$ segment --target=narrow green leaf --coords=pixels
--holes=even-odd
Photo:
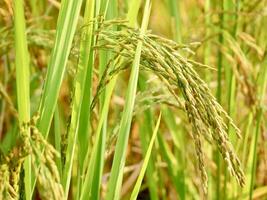
[[[57,25],[55,42],[50,59],[48,70],[44,84],[44,87],[39,108],[40,118],[37,124],[37,127],[42,134],[47,138],[56,106],[60,88],[62,83],[67,62],[73,40],[82,2],[82,0],[70,0],[68,1],[62,1]]]
[[[82,0],[70,0],[68,1],[62,1],[59,16],[56,32],[55,44],[52,52],[44,85],[43,93],[41,99],[39,110],[40,116],[38,123],[38,128],[43,135],[47,137],[55,109],[59,92],[63,79],[66,66],[72,43],[76,27],[78,20],[80,9],[82,4]]]
[[[148,185],[149,191],[150,196],[151,200],[159,200],[159,194],[158,187],[159,189],[161,182],[160,175],[158,172],[156,164],[155,166],[156,160],[156,156],[160,153],[157,151],[153,151],[153,156],[152,154],[149,160],[146,172],[146,181]],[[141,142],[142,154],[143,158],[144,158],[147,151],[148,146],[149,146],[151,135],[153,131],[153,124],[154,118],[152,109],[147,109],[143,114],[143,118],[138,118],[141,125],[139,130],[140,142]],[[149,88],[148,87],[146,81],[146,77],[144,74],[140,74],[138,82],[138,84],[140,91],[144,91]]]
[[[84,185],[82,186],[81,199],[86,200],[92,198],[98,198],[99,190],[100,178],[102,173],[102,169],[104,161],[104,157],[105,139],[105,126],[104,128],[105,119],[107,118],[110,100],[117,80],[118,75],[116,75],[110,82],[106,87],[104,95],[104,99],[101,103],[102,108],[96,134],[96,140],[93,147],[92,151],[87,149],[86,159],[89,159],[88,170],[84,165],[83,173],[85,176]],[[137,1],[133,0],[132,3],[133,9],[129,10],[127,17],[129,20],[129,25],[133,27],[137,18],[137,16],[141,1]],[[104,16],[106,15],[107,9],[107,4],[104,12]],[[104,70],[100,67],[100,74]],[[99,7],[104,8],[104,4]],[[120,57],[118,63],[121,63]],[[99,62],[101,63],[104,61],[102,60]],[[90,159],[88,158],[91,154]],[[101,8],[101,13],[103,10]],[[86,173],[85,175],[85,171],[87,171]],[[117,63],[117,61],[114,62]]]
[[[137,85],[139,69],[139,65],[141,54],[142,45],[142,41],[140,40],[137,45],[135,56],[132,67],[129,83],[127,90],[125,105],[118,135],[118,140],[115,148],[115,152],[112,166],[110,179],[108,185],[108,190],[106,200],[114,200],[119,199],[119,195],[121,187],[123,175],[123,170],[125,162],[126,151],[131,124],[135,98],[136,94]],[[144,15],[141,28],[140,35],[141,39],[144,35],[148,24],[151,6],[149,0],[147,0],[144,11]]]
[[[266,93],[265,93],[267,85],[267,57],[265,54],[265,58],[263,63],[262,64],[261,73],[259,73],[259,90],[258,92],[259,104],[257,108],[256,122],[256,126],[254,136],[254,144],[252,145],[253,149],[253,159],[251,171],[250,188],[249,195],[249,199],[251,200],[253,196],[254,186],[255,182],[256,170],[256,165],[258,157],[258,152],[257,154],[258,146],[258,140],[260,132],[261,123],[263,115],[264,99]]]
[[[107,128],[107,118],[110,100],[112,95],[113,89],[109,89],[105,89],[100,96],[100,111],[101,109],[100,120],[99,118],[96,134],[96,139],[94,143],[90,158],[88,167],[81,193],[81,199],[89,199],[98,200],[100,195],[100,191],[101,181],[103,171],[104,163],[105,156],[104,156],[106,140]],[[111,17],[116,17],[116,15],[113,16],[113,11],[115,12],[116,6],[116,0],[112,0],[110,4],[108,0],[104,3],[102,0],[100,7],[100,13],[105,19],[107,14],[112,15]],[[108,52],[99,52],[99,79],[101,79],[108,61],[109,56]],[[113,88],[114,88],[116,82],[112,81],[110,85]],[[109,5],[112,8],[108,10]]]
[[[66,161],[63,172],[63,178],[62,182],[66,197],[69,192],[69,188],[70,184],[72,167],[77,140],[79,121],[82,110],[82,104],[83,98],[85,91],[85,87],[87,71],[90,66],[88,64],[91,48],[93,24],[88,23],[93,19],[94,15],[95,1],[90,1],[88,0],[86,6],[84,21],[84,25],[87,25],[85,32],[82,33],[81,40],[80,54],[77,72],[75,79],[74,87],[75,89],[73,99],[72,108],[71,121],[69,130],[68,135],[68,142],[66,154]],[[87,140],[85,136],[84,140]]]
[[[172,27],[173,35],[174,40],[180,43],[181,43],[182,39],[181,34],[181,27],[180,10],[180,5],[179,7],[180,1],[178,0],[168,0],[168,6],[171,17],[171,23]]]
[[[149,161],[153,146],[159,128],[161,117],[161,112],[158,118],[156,126],[153,132],[153,134],[148,148],[143,162],[142,167],[141,169],[137,180],[131,195],[130,200],[136,200],[142,183],[142,181],[144,177],[146,169],[148,165],[148,161]]]
[[[14,3],[14,9],[15,21],[14,19],[15,27],[15,51],[16,55],[15,58],[16,74],[17,96],[18,108],[19,116],[19,120],[20,126],[22,123],[26,123],[30,121],[30,82],[29,57],[27,43],[27,39],[25,27],[25,21],[23,5],[23,0],[15,0]],[[25,188],[25,194],[26,200],[31,200],[31,184],[32,186],[31,180],[32,176],[31,175],[31,158],[29,155],[25,160],[24,164],[25,176],[24,180]],[[28,129],[28,134],[30,134]]]

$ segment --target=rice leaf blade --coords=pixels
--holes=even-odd
[[[156,125],[153,132],[151,140],[149,145],[145,156],[144,159],[140,172],[133,190],[131,195],[130,200],[136,200],[142,183],[142,181],[144,177],[146,169],[148,165],[148,164],[151,154],[154,142],[156,138],[160,123],[161,117],[161,112],[160,114],[157,121]]]
[[[120,125],[118,136],[118,140],[116,145],[115,150],[114,158],[112,166],[110,179],[108,185],[108,190],[106,199],[108,200],[119,199],[119,194],[122,182],[123,174],[123,170],[125,162],[125,158],[126,150],[128,139],[130,128],[132,118],[132,114],[134,106],[134,102],[136,93],[138,77],[140,57],[141,57],[142,41],[139,41],[137,47],[134,60],[129,82],[129,85],[127,90],[125,107],[123,113]],[[144,15],[141,28],[140,37],[143,37],[148,24],[149,17],[151,6],[149,0],[147,0],[145,7]]]
[[[19,1],[14,1],[15,25],[15,52],[16,56],[15,59],[16,75],[17,95],[18,107],[19,121],[20,127],[24,123],[28,123],[30,120],[30,68],[28,48],[27,42],[26,29],[26,25],[24,13],[23,2],[22,0],[17,0]],[[31,162],[31,157],[30,155],[25,158],[24,164],[25,175],[24,179],[25,195],[26,200],[31,200],[32,185]],[[29,128],[26,134],[30,135]]]

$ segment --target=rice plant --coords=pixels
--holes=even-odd
[[[267,157],[266,122],[267,48],[265,27],[267,27],[267,0],[182,1],[172,0],[39,0],[5,0],[0,2],[0,167],[0,199],[21,200],[39,199],[50,200],[73,200],[164,199],[267,199]]]

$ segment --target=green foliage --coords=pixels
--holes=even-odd
[[[247,0],[197,1],[155,0],[88,0],[38,1],[6,0],[0,2],[0,183],[0,199],[65,199],[87,200],[142,199],[266,199],[267,194],[266,181],[266,111],[267,66],[266,19],[267,0]]]

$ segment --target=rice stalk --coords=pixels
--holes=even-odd
[[[71,0],[72,1],[63,1],[60,9],[57,28],[56,36],[54,45],[50,60],[46,77],[44,84],[43,91],[41,98],[39,109],[40,117],[39,121],[37,125],[41,133],[46,137],[47,137],[50,126],[56,105],[57,99],[59,92],[60,87],[62,82],[68,57],[71,49],[72,41],[74,36],[75,30],[77,23],[82,1],[80,0],[75,1]]]
[[[65,196],[67,197],[69,190],[70,185],[72,168],[73,164],[75,150],[77,141],[80,143],[79,148],[81,156],[80,168],[82,169],[84,157],[88,143],[85,142],[88,140],[87,133],[86,135],[88,127],[85,127],[84,131],[82,132],[83,136],[78,139],[81,133],[79,132],[81,127],[85,126],[89,123],[81,124],[79,122],[89,121],[90,117],[89,115],[82,115],[83,109],[83,104],[87,102],[90,103],[90,101],[84,101],[84,95],[86,92],[85,87],[86,83],[90,88],[92,75],[92,65],[87,64],[90,62],[92,63],[92,55],[90,58],[90,49],[92,42],[92,35],[93,27],[92,23],[89,27],[88,25],[85,30],[83,30],[81,37],[80,54],[78,66],[77,71],[75,76],[74,89],[74,93],[73,97],[72,108],[71,119],[68,132],[68,139],[66,153],[66,162],[64,163],[63,176],[63,185],[65,192]],[[95,1],[87,1],[84,20],[84,25],[93,18],[94,14]],[[91,96],[90,89],[89,90],[89,97]],[[86,79],[89,77],[88,82]]]
[[[265,53],[265,57],[262,63],[261,73],[259,73],[258,81],[259,83],[259,90],[257,91],[258,95],[258,104],[256,108],[256,123],[255,134],[253,150],[253,158],[251,172],[250,186],[249,195],[249,199],[251,200],[253,196],[254,187],[255,181],[256,163],[258,158],[257,153],[258,141],[261,125],[261,123],[263,115],[263,110],[265,93],[267,85],[267,69],[266,71],[267,60],[266,51]]]
[[[58,21],[55,41],[54,45],[50,59],[47,72],[39,107],[40,118],[37,124],[38,130],[42,133],[45,138],[47,138],[52,120],[53,116],[56,106],[60,88],[63,78],[68,58],[71,48],[73,38],[75,32],[75,28],[77,24],[82,1],[80,0],[75,1],[71,0],[72,1],[63,1],[60,9]],[[70,175],[65,173],[63,178],[64,182],[64,188],[68,188],[68,182],[67,177]],[[71,158],[66,162],[71,162]],[[68,173],[69,164],[67,167],[67,171]]]
[[[137,87],[138,77],[139,73],[140,59],[143,45],[142,40],[138,40],[133,55],[134,56],[132,64],[132,68],[129,83],[126,94],[126,100],[125,107],[123,112],[118,135],[118,140],[115,149],[114,157],[112,166],[111,171],[110,179],[108,185],[108,190],[106,198],[108,200],[115,199],[119,199],[119,194],[122,182],[123,176],[122,169],[124,168],[126,153],[126,149],[128,141],[129,136],[133,110]],[[149,0],[146,1],[143,18],[141,28],[138,37],[143,38],[148,25],[151,7]]]
[[[171,28],[173,33],[173,37],[176,42],[181,43],[182,39],[181,33],[182,31],[181,32],[182,25],[181,27],[180,6],[180,2],[175,0],[168,0],[168,5],[171,17]]]
[[[32,164],[34,167],[35,174],[37,178],[37,187],[40,197],[45,200],[51,200],[64,199],[64,191],[60,180],[60,176],[55,160],[56,157],[59,157],[59,153],[55,150],[53,146],[48,143],[44,138],[39,130],[37,129],[36,125],[39,115],[34,116],[30,123],[25,126],[29,126],[31,133],[31,137],[28,139],[30,143],[32,155],[33,159]]]
[[[117,75],[107,84],[105,96],[101,106],[102,106],[98,125],[96,133],[96,140],[91,153],[90,152],[88,148],[86,159],[88,159],[90,154],[91,154],[90,159],[88,162],[88,168],[84,167],[83,174],[85,174],[84,186],[83,186],[81,195],[81,199],[86,199],[90,198],[91,192],[94,190],[88,189],[91,191],[87,192],[87,188],[91,188],[93,184],[94,185],[98,185],[97,181],[97,177],[90,176],[92,171],[96,171],[94,175],[101,177],[101,170],[98,169],[99,163],[103,163],[104,156],[100,153],[104,152],[101,150],[105,144],[105,131],[101,131],[104,127],[105,118],[107,118],[109,105],[112,93],[116,83]],[[127,17],[129,21],[130,26],[134,26],[140,4],[140,1],[132,1],[132,9],[130,9]],[[116,58],[106,64],[108,65],[113,64],[114,66],[122,61],[120,57],[116,57]],[[97,101],[100,94],[95,95],[95,96],[91,106],[91,110],[96,101]],[[98,17],[98,20],[102,21],[106,14],[105,12],[103,16]],[[102,78],[107,71],[105,70],[99,73],[103,73]],[[101,26],[103,24],[98,24],[97,27]],[[97,153],[101,154],[98,158]],[[93,183],[93,179],[96,180]],[[96,195],[99,193],[93,193]],[[99,82],[102,83],[102,81]],[[99,167],[102,168],[102,166]]]
[[[54,200],[63,199],[64,195],[63,188],[60,182],[60,178],[58,170],[54,160],[56,156],[59,156],[52,145],[47,142],[39,131],[36,126],[38,115],[32,118],[31,121],[22,124],[20,128],[20,134],[16,144],[11,151],[6,154],[1,153],[0,166],[0,173],[3,175],[0,180],[1,184],[0,191],[0,196],[5,197],[2,199],[19,199],[19,188],[20,168],[22,164],[28,156],[31,156],[31,164],[33,168],[34,173],[37,178],[37,187],[40,197],[45,200]]]
[[[150,94],[150,92],[146,92],[146,89],[148,86],[147,82],[144,76],[140,75],[138,82],[138,84],[140,92],[138,93],[137,93],[134,111],[133,115],[137,115],[136,118],[139,116],[144,115],[144,116],[140,121],[142,125],[141,124],[140,131],[140,139],[143,158],[144,158],[148,148],[151,136],[151,134],[148,134],[153,132],[153,114],[152,107],[153,109],[153,104],[157,102],[157,100],[153,101],[155,96],[152,90]],[[162,183],[161,178],[157,170],[157,168],[154,164],[156,160],[156,156],[158,155],[158,149],[155,148],[154,152],[151,156],[149,160],[146,172],[146,180],[148,184],[149,192],[151,200],[156,200],[160,199],[158,193],[162,193],[163,188],[158,192],[159,185]],[[148,97],[153,94],[153,97]],[[156,94],[157,92],[157,88],[155,92]]]
[[[160,123],[161,117],[161,112],[160,114],[157,121],[155,128],[153,132],[151,140],[147,149],[147,151],[141,168],[140,172],[133,190],[131,195],[130,200],[136,200],[142,183],[143,178],[145,174],[146,169],[148,165],[148,164],[151,154],[154,142],[156,138]]]
[[[23,4],[23,0],[19,0],[14,2],[14,10],[15,16],[14,24],[15,30],[14,28],[15,34],[15,53],[16,79],[17,91],[18,111],[19,123],[20,125],[30,120],[30,70],[29,55],[27,43],[26,29]],[[32,183],[31,178],[32,180],[31,169],[31,157],[29,156],[25,159],[24,165],[25,175],[24,180],[25,194],[26,200],[30,200],[32,189]],[[13,176],[12,183],[14,189],[16,193],[19,193],[17,185],[19,180],[19,175],[21,167],[22,162],[18,162],[18,164],[12,168],[13,172],[10,176]]]

